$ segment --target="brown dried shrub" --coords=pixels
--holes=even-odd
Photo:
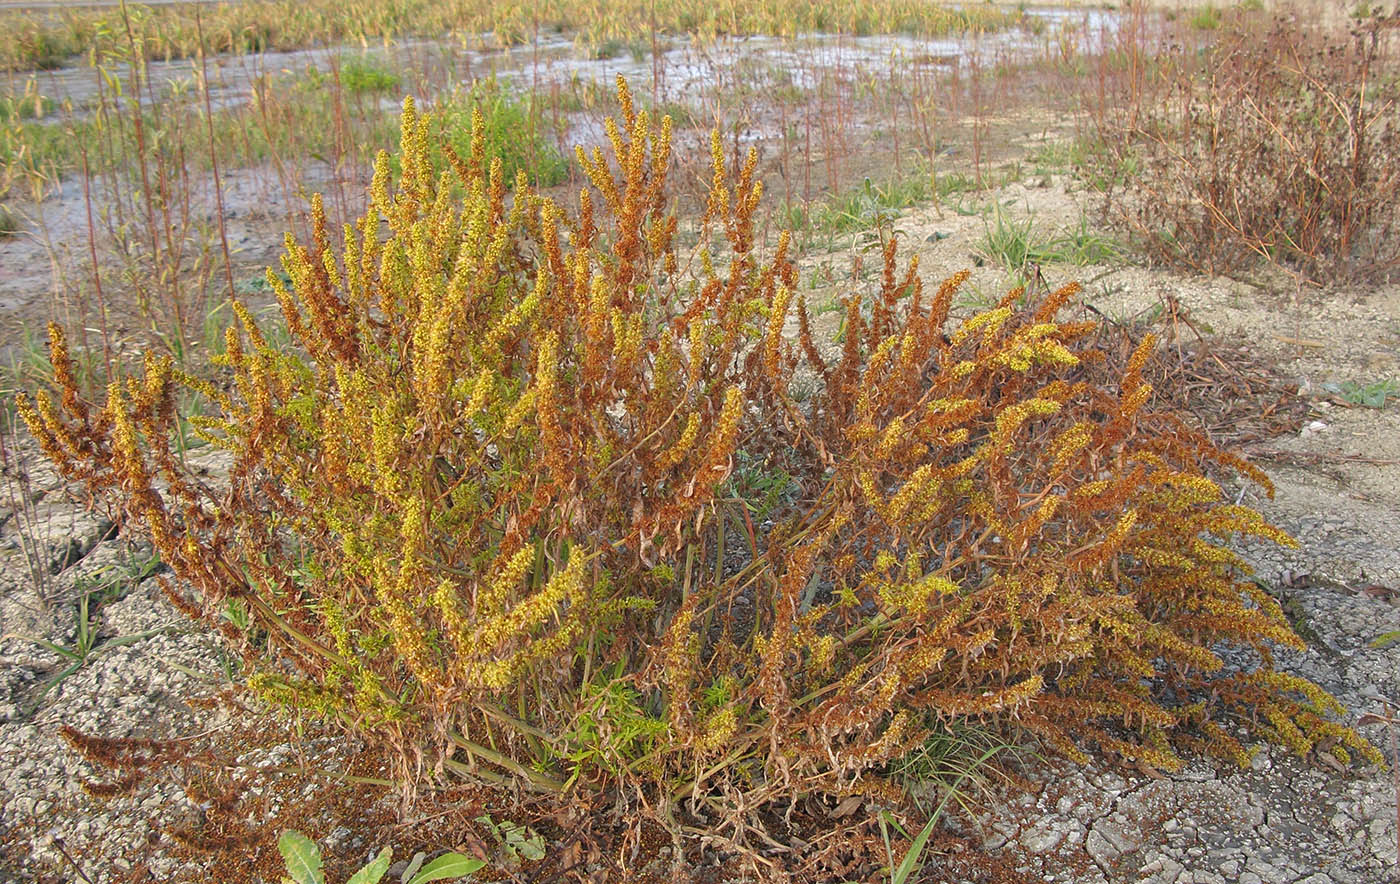
[[[1266,259],[1315,283],[1389,278],[1400,258],[1400,84],[1399,13],[1369,18],[1347,29],[1321,23],[1300,12],[1280,16],[1265,26],[1255,14],[1230,13],[1215,44],[1202,48],[1186,40],[1151,60],[1137,59],[1113,85],[1121,91],[1118,104],[1097,111],[1100,181],[1122,181],[1105,200],[1109,217],[1131,233],[1150,259],[1211,274],[1232,274]]]

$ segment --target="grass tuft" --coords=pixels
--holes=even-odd
[[[345,62],[340,69],[341,86],[348,92],[354,94],[385,92],[397,89],[402,79],[390,70],[366,60],[356,59]]]
[[[1085,266],[1113,261],[1121,257],[1122,249],[1116,242],[1090,229],[1086,218],[1081,217],[1078,226],[1062,231],[1059,235],[1047,237],[1037,231],[1033,215],[1018,222],[1001,204],[994,204],[990,219],[984,219],[984,235],[976,250],[977,257],[1018,273],[1031,264],[1059,264]]]
[[[513,185],[518,171],[524,170],[534,186],[549,187],[567,181],[569,174],[569,163],[558,148],[545,136],[543,116],[535,112],[532,97],[517,94],[500,81],[492,78],[475,82],[469,89],[451,95],[438,105],[431,116],[435,139],[450,144],[459,156],[469,156],[472,151],[472,120],[474,108],[480,108],[483,120],[482,136],[487,156],[499,158],[507,186]],[[446,165],[440,154],[437,163],[440,169]]]

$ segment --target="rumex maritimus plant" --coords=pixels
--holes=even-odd
[[[486,156],[479,119],[469,156],[444,148],[448,169],[433,168],[429,122],[405,102],[399,177],[380,155],[365,216],[334,239],[316,202],[309,245],[288,238],[284,281],[268,274],[295,345],[276,349],[238,303],[218,378],[195,378],[152,355],[139,376],[113,381],[100,408],[78,395],[61,330],[51,329],[58,394],[19,402],[32,433],[70,476],[115,496],[197,598],[169,591],[192,614],[212,617],[234,598],[266,636],[266,648],[247,646],[253,686],[271,701],[335,719],[395,750],[404,783],[442,772],[549,793],[607,794],[681,838],[697,819],[720,820],[741,848],[764,831],[755,811],[806,796],[866,794],[900,802],[897,764],[948,723],[970,719],[1082,758],[1089,742],[1125,760],[1173,768],[1180,745],[1247,759],[1235,730],[1248,725],[1303,752],[1375,751],[1332,717],[1341,709],[1312,683],[1273,670],[1271,648],[1300,646],[1275,602],[1250,581],[1225,539],[1234,532],[1292,543],[1251,509],[1226,504],[1206,465],[1268,479],[1168,416],[1147,411],[1146,341],[1123,372],[1107,374],[1083,324],[1055,320],[1073,285],[1019,309],[1022,290],[942,335],[962,274],[926,296],[914,262],[900,273],[893,237],[884,246],[880,289],[871,300],[850,296],[840,353],[826,354],[811,327],[784,237],[760,251],[752,222],[762,194],[754,155],[732,170],[716,134],[698,246],[682,254],[666,192],[670,123],[653,121],[619,85],[620,117],[606,126],[612,154],[577,152],[588,186],[572,216],[518,178],[508,196],[500,162]],[[773,462],[794,487],[737,554],[724,540],[736,462]],[[231,462],[221,485],[195,479],[172,450],[176,389],[200,391],[216,416],[191,421]],[[1254,649],[1258,668],[1229,672],[1213,649],[1221,642]],[[817,393],[801,403],[789,392],[799,373],[817,378]]]

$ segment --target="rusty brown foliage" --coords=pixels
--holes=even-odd
[[[70,476],[117,500],[212,617],[232,599],[247,610],[259,638],[246,644],[255,689],[271,702],[338,720],[391,753],[403,782],[448,775],[609,805],[680,837],[702,831],[742,848],[770,843],[766,811],[806,797],[863,795],[890,807],[904,798],[890,767],[951,721],[973,721],[1082,759],[1092,747],[1144,766],[1175,768],[1182,746],[1246,760],[1245,731],[1344,759],[1375,751],[1336,720],[1342,709],[1315,685],[1272,668],[1273,649],[1303,647],[1277,606],[1227,544],[1239,534],[1293,543],[1253,510],[1229,503],[1206,467],[1268,480],[1170,414],[1152,413],[1142,370],[1155,345],[1149,336],[1108,383],[1088,323],[1058,321],[1074,285],[1021,307],[1022,291],[944,333],[961,274],[930,292],[888,245],[879,292],[849,298],[842,347],[828,356],[807,321],[784,237],[770,250],[755,240],[755,158],[729,169],[716,138],[710,195],[694,248],[680,249],[665,187],[670,126],[635,109],[624,86],[610,147],[577,158],[590,182],[573,217],[517,180],[512,197],[480,142],[444,172],[431,167],[426,121],[405,106],[400,177],[381,156],[364,218],[335,248],[317,203],[310,245],[287,241],[288,287],[271,275],[294,346],[278,350],[240,304],[218,379],[189,378],[154,356],[137,376],[112,382],[103,404],[85,402],[71,380],[62,332],[52,330],[58,399],[43,393],[20,407],[37,439]],[[205,481],[186,468],[175,448],[177,388],[199,391],[215,414],[194,424],[230,460],[225,479]],[[735,471],[737,462],[782,464],[792,490],[757,527]],[[1259,665],[1246,672],[1224,667],[1219,647],[1252,648]],[[793,395],[796,377],[819,380],[814,398]]]

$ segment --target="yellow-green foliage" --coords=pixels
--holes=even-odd
[[[687,796],[723,814],[799,793],[889,789],[881,774],[951,718],[1029,731],[1076,758],[1089,744],[1154,766],[1175,766],[1174,741],[1247,758],[1232,732],[1257,709],[1266,733],[1305,753],[1323,745],[1374,751],[1330,718],[1338,707],[1311,683],[1272,671],[1270,648],[1300,646],[1275,602],[1251,583],[1223,539],[1237,533],[1292,543],[1251,509],[1230,505],[1201,468],[1212,463],[1265,479],[1168,416],[1145,412],[1147,341],[1124,372],[1104,379],[1084,325],[1055,320],[1073,286],[1029,309],[1015,307],[1017,294],[941,336],[960,275],[926,299],[914,266],[900,274],[890,245],[882,288],[869,306],[851,297],[842,353],[829,365],[812,337],[785,247],[755,253],[756,159],[730,170],[715,139],[712,189],[695,249],[678,253],[665,188],[670,126],[637,111],[623,88],[621,119],[607,127],[612,150],[577,155],[590,184],[574,217],[518,180],[510,193],[479,137],[446,175],[433,173],[427,122],[405,103],[399,178],[381,155],[363,220],[334,237],[315,204],[312,243],[287,242],[288,287],[269,274],[296,348],[274,350],[242,305],[228,334],[225,374],[212,383],[182,376],[153,356],[141,377],[113,383],[101,408],[80,399],[56,328],[52,353],[62,400],[23,401],[23,415],[48,453],[74,477],[116,495],[178,574],[198,590],[204,612],[235,596],[269,638],[252,683],[270,699],[341,719],[400,752],[406,775],[426,755],[456,773],[547,790],[620,788],[659,798]],[[743,448],[745,460],[780,459],[799,490],[737,558],[724,527],[745,525],[724,484]],[[222,491],[193,480],[170,449],[177,386],[203,391],[217,415],[195,425],[233,460]],[[1256,672],[1228,673],[1213,648],[1222,643],[1255,648],[1262,661]],[[816,398],[800,405],[788,389],[802,359],[822,383]]]

